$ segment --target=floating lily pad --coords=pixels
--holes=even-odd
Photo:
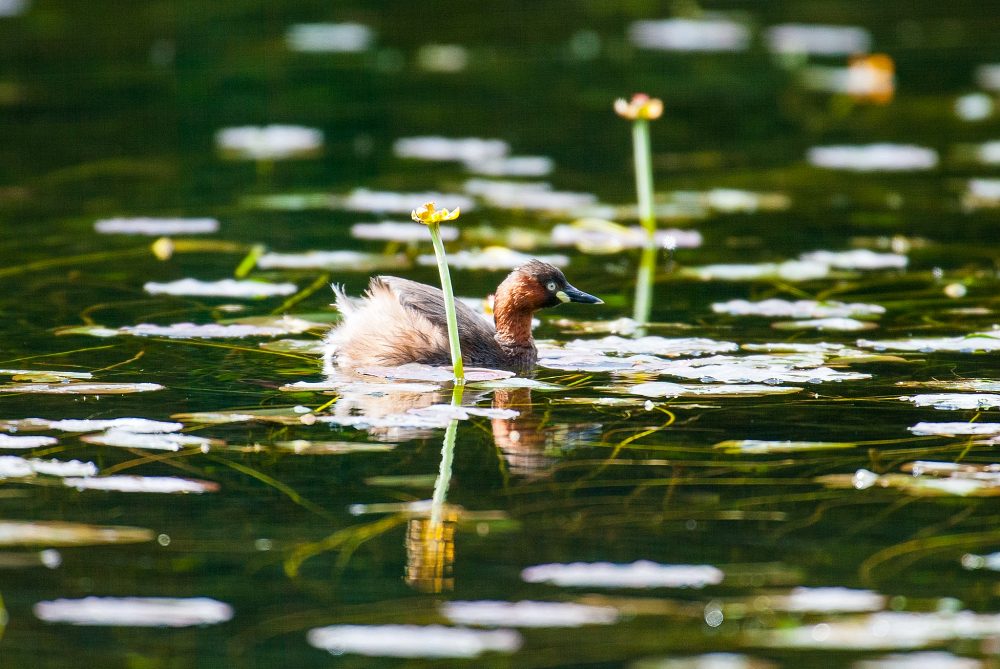
[[[472,388],[489,390],[526,388],[539,391],[546,391],[563,390],[566,388],[560,385],[541,381],[534,379],[512,376],[507,378],[494,380],[479,381],[468,384]]]
[[[218,220],[211,218],[165,218],[139,217],[137,218],[120,218],[104,219],[96,221],[94,227],[97,232],[105,234],[121,234],[155,236],[186,235],[195,234],[209,234],[217,232],[220,225]]]
[[[904,269],[908,264],[907,256],[896,253],[880,253],[865,249],[856,249],[847,251],[827,251],[823,250],[802,254],[799,259],[805,262],[821,263],[839,269],[873,270],[884,269]]]
[[[155,493],[159,494],[190,493],[198,494],[217,491],[220,487],[217,483],[205,481],[163,476],[108,476],[104,477],[66,478],[63,481],[66,486],[75,488],[79,490],[95,490],[114,491],[132,493]]]
[[[865,145],[839,145],[815,147],[809,150],[807,158],[812,165],[829,169],[836,169],[862,172],[885,171],[913,171],[934,169],[939,161],[938,153],[933,149],[912,145],[880,143]]]
[[[396,140],[393,146],[393,152],[397,157],[430,161],[453,161],[471,163],[505,157],[509,153],[510,147],[508,143],[500,139],[484,139],[475,137],[457,138],[450,138],[438,136],[404,137]]]
[[[53,420],[34,418],[0,420],[0,429],[23,431],[46,430],[55,430],[67,432],[89,432],[114,428],[126,429],[132,432],[146,433],[175,432],[183,428],[182,423],[159,421],[141,418],[124,417],[113,419],[65,419]]]
[[[761,659],[734,653],[708,653],[703,655],[674,658],[641,659],[629,665],[629,669],[777,669],[778,665]]]
[[[475,178],[467,180],[464,185],[464,189],[467,193],[480,197],[492,206],[504,209],[570,213],[589,207],[597,203],[596,195],[589,193],[559,191],[553,190],[550,184],[543,182],[531,182]]]
[[[459,208],[467,213],[475,209],[475,201],[471,198],[464,195],[453,193],[429,192],[408,192],[376,191],[363,188],[358,188],[346,195],[337,199],[335,203],[337,207],[348,210],[378,213],[393,213],[409,215],[415,207],[415,203],[435,202],[450,209]]]
[[[365,367],[354,370],[359,374],[393,380],[424,381],[447,382],[453,381],[454,377],[450,368],[427,365],[416,363],[410,363],[404,365],[389,367]],[[466,381],[488,381],[508,378],[514,376],[513,372],[472,367],[465,367],[465,375]]]
[[[369,27],[359,23],[345,22],[343,23],[311,23],[291,25],[286,33],[286,44],[291,51],[310,53],[357,53],[369,49],[374,41],[374,31]]]
[[[937,394],[921,394],[913,396],[905,396],[900,398],[901,400],[911,402],[918,407],[931,407],[942,410],[985,410],[1000,407],[1000,394],[982,393],[941,393]]]
[[[766,32],[766,40],[769,50],[774,53],[785,54],[809,54],[825,56],[848,56],[858,53],[869,53],[872,40],[870,32],[863,27],[843,25],[805,24],[787,23],[770,27]]]
[[[821,263],[790,260],[780,263],[736,264],[719,264],[696,267],[685,267],[680,270],[681,275],[704,281],[750,281],[776,279],[789,282],[814,280],[828,277],[831,267]]]
[[[751,384],[703,384],[695,385],[664,382],[647,382],[626,387],[626,392],[647,397],[689,397],[693,396],[708,397],[729,397],[733,396],[750,397],[791,394],[801,392],[802,388],[777,385]]]
[[[156,391],[165,388],[161,385],[153,383],[95,383],[68,382],[64,383],[29,383],[0,385],[0,393],[53,394],[88,395],[114,395]]]
[[[318,339],[310,339],[306,340],[298,339],[281,339],[273,341],[259,343],[258,346],[263,349],[271,351],[287,353],[296,353],[308,355],[322,355],[324,348],[322,340]]]
[[[551,174],[555,166],[553,159],[547,156],[537,155],[514,155],[502,157],[494,157],[478,161],[464,162],[465,169],[472,173],[490,177],[543,177]]]
[[[500,409],[458,406],[447,404],[437,404],[413,409],[399,413],[376,415],[323,415],[317,417],[317,422],[362,428],[392,428],[396,427],[417,428],[438,428],[447,427],[452,420],[465,420],[476,417],[511,419],[517,416],[520,412],[510,409]]]
[[[182,448],[193,447],[199,447],[206,450],[215,445],[222,445],[221,441],[183,434],[161,434],[139,433],[120,428],[113,428],[102,433],[81,436],[81,440],[91,444],[116,447],[155,450],[178,451]]]
[[[92,476],[97,474],[97,469],[93,462],[48,460],[38,459],[27,459],[15,456],[0,456],[0,478],[21,478],[34,476],[38,474],[60,477],[73,476]]]
[[[816,450],[825,450],[855,448],[858,444],[850,442],[826,442],[792,441],[746,440],[727,440],[715,444],[714,448],[733,454],[760,454],[779,453],[808,452]]]
[[[563,602],[520,601],[516,602],[498,601],[452,601],[443,603],[440,608],[442,615],[455,624],[491,627],[578,627],[586,625],[604,625],[616,623],[620,617],[619,611],[612,607]]]
[[[812,330],[853,332],[877,328],[877,324],[870,322],[847,318],[824,318],[820,319],[811,319],[775,322],[771,326],[776,329],[787,330]]]
[[[78,546],[142,542],[151,541],[156,535],[150,530],[142,528],[122,526],[103,526],[53,521],[0,521],[0,546],[21,546],[25,545],[42,546]]]
[[[694,52],[734,52],[743,51],[748,48],[751,38],[750,28],[743,23],[719,16],[710,18],[677,18],[653,20],[644,20],[633,22],[628,29],[629,40],[636,46],[640,48],[669,51]]]
[[[908,653],[892,654],[875,658],[859,660],[851,665],[851,669],[986,669],[987,665],[983,661],[974,658],[958,656],[944,651],[924,651]]]
[[[434,487],[437,480],[437,474],[407,474],[405,475],[388,475],[368,477],[364,479],[364,483],[369,486],[378,487],[400,487],[424,489],[430,489]]]
[[[857,345],[863,348],[868,348],[880,351],[908,351],[925,353],[938,352],[954,352],[965,353],[988,352],[1000,350],[1000,332],[981,332],[957,337],[917,337],[899,340],[858,340]]]
[[[310,269],[364,272],[404,269],[410,266],[410,261],[405,255],[399,254],[388,255],[345,250],[341,251],[314,251],[300,253],[266,253],[258,259],[257,266],[262,269]]]
[[[38,370],[16,369],[0,369],[0,375],[16,377],[58,377],[62,379],[92,379],[92,373],[88,372],[80,372],[57,370]]]
[[[346,394],[379,396],[394,393],[429,393],[439,391],[441,386],[433,384],[401,381],[367,382],[337,378],[324,381],[312,382],[301,381],[281,386],[280,390],[288,392],[325,392],[332,391]],[[452,380],[451,374],[447,374],[447,380]],[[377,372],[371,376],[378,376]]]
[[[902,387],[927,388],[946,390],[992,393],[1000,393],[1000,381],[989,379],[949,379],[947,380],[921,381],[919,382],[911,381],[899,382],[895,385]]]
[[[492,270],[513,269],[533,259],[539,260],[557,267],[566,267],[569,263],[569,257],[562,255],[532,255],[521,253],[512,249],[498,246],[491,246],[478,251],[462,250],[448,255],[448,266],[458,269],[469,269]],[[436,257],[432,254],[418,256],[417,263],[424,266],[437,266]]]
[[[629,564],[616,564],[605,562],[591,563],[551,564],[536,565],[522,570],[521,576],[524,581],[531,583],[546,583],[563,587],[655,588],[665,587],[674,588],[700,588],[721,583],[725,575],[720,569],[707,565],[666,565],[642,560]]]
[[[14,436],[6,434],[0,434],[0,449],[29,449],[56,444],[58,440],[52,437],[42,436]]]
[[[909,475],[891,473],[879,475],[862,468],[853,475],[831,475],[819,477],[818,481],[830,488],[853,488],[862,490],[874,487],[897,489],[909,495],[918,497],[935,496],[979,497],[1000,495],[1000,472],[986,472],[981,470],[976,472],[954,471],[943,477],[932,475],[939,473],[932,470],[930,474],[916,473]]]
[[[754,638],[764,645],[781,648],[809,648],[842,649],[856,652],[862,650],[919,648],[958,639],[980,639],[1000,634],[1000,614],[980,614],[962,610],[955,613],[937,612],[919,613],[882,611],[863,616],[831,620],[820,623],[754,633]],[[937,667],[934,663],[921,666]]]
[[[886,607],[888,597],[870,590],[863,590],[840,587],[797,587],[786,595],[769,598],[771,607],[777,610],[793,612],[824,613],[855,613],[880,611]]]
[[[729,383],[744,384],[763,383],[777,385],[783,383],[811,383],[836,382],[869,379],[871,374],[837,371],[823,365],[824,357],[813,354],[792,354],[780,355],[716,356],[678,360],[642,360],[637,369],[683,378],[700,380],[705,383]]]
[[[323,147],[324,139],[322,131],[317,129],[293,125],[284,125],[276,124],[264,126],[246,126],[226,128],[217,132],[215,138],[216,144],[223,156],[236,159],[259,160],[283,160],[317,155]]]
[[[142,324],[117,328],[111,328],[100,326],[75,326],[60,329],[57,334],[82,334],[100,337],[108,337],[122,335],[184,339],[238,338],[259,336],[270,337],[291,334],[299,334],[321,324],[290,316],[282,316],[261,319],[251,322],[224,324],[212,323],[208,324],[176,323],[168,325]]]
[[[229,605],[210,598],[88,597],[83,599],[61,599],[37,602],[33,608],[36,617],[46,622],[79,625],[132,627],[186,627],[218,624],[230,620],[234,612]]]
[[[986,436],[993,436],[1000,435],[1000,423],[940,422],[921,422],[908,428],[914,435],[958,436],[963,435]]]
[[[296,406],[265,409],[256,409],[229,411],[197,412],[173,414],[172,418],[189,424],[206,425],[249,422],[271,423],[285,425],[294,425],[311,424],[314,420],[314,416],[307,407]]]
[[[615,253],[625,249],[645,247],[647,240],[647,232],[642,226],[625,226],[603,219],[586,218],[577,220],[570,224],[558,224],[551,230],[551,244],[558,246],[574,246],[583,253]],[[701,246],[703,239],[699,232],[691,230],[668,229],[657,230],[654,236],[654,242],[657,247],[666,249],[685,248],[696,248]]]
[[[758,316],[772,318],[812,319],[845,318],[860,316],[877,316],[885,313],[885,308],[879,305],[859,303],[845,303],[833,301],[823,302],[812,300],[804,300],[792,301],[775,298],[756,302],[744,300],[733,300],[722,303],[713,303],[712,308],[713,312],[739,316]]]
[[[391,221],[383,221],[376,223],[360,223],[352,225],[350,229],[351,235],[358,239],[391,241],[400,242],[411,242],[432,241],[428,226],[418,223],[414,223]],[[442,241],[455,241],[459,235],[458,228],[451,226],[439,226],[439,233]]]
[[[606,353],[633,354],[645,354],[671,357],[696,356],[736,351],[740,348],[737,343],[701,338],[668,338],[657,336],[646,336],[633,339],[628,339],[616,336],[609,336],[598,339],[577,339],[566,343],[565,348],[572,350],[592,351]]]
[[[314,647],[338,654],[350,653],[376,657],[447,658],[474,658],[485,652],[513,653],[520,648],[522,641],[520,635],[512,630],[493,630],[489,631],[439,626],[391,625],[335,625],[309,630],[307,637],[308,643]]]
[[[149,293],[155,295],[161,294],[183,296],[204,296],[234,298],[250,298],[254,299],[275,296],[291,295],[298,289],[294,283],[272,283],[254,280],[244,280],[224,279],[216,281],[203,281],[191,278],[187,278],[167,283],[147,282],[144,286],[144,290]]]
[[[338,455],[358,453],[389,452],[397,447],[393,444],[383,444],[340,441],[315,441],[298,439],[298,440],[275,442],[274,446],[279,449],[291,451],[297,454],[306,455]]]

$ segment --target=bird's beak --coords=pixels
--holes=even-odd
[[[555,294],[562,302],[572,302],[594,304],[603,304],[603,300],[594,296],[579,290],[571,285],[567,284],[562,290]]]

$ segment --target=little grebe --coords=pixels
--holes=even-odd
[[[336,306],[342,315],[342,321],[329,332],[324,343],[324,372],[332,373],[334,365],[347,369],[371,366],[396,366],[413,362],[435,365],[451,364],[443,295],[438,288],[396,277],[381,276],[372,278],[365,296],[359,299],[348,297],[339,286],[334,286]],[[537,351],[531,333],[532,316],[535,311],[567,302],[602,304],[601,300],[570,285],[560,270],[544,262],[532,260],[514,269],[497,288],[494,299],[494,327],[461,302],[455,303],[464,364],[520,372],[530,370],[537,360]]]

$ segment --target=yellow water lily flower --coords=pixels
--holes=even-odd
[[[412,211],[411,216],[414,221],[428,225],[457,219],[460,214],[460,208],[457,207],[451,211],[445,208],[435,209],[435,202],[428,202],[418,209]]]
[[[663,101],[657,98],[650,98],[647,94],[636,93],[629,102],[623,98],[617,99],[614,104],[614,109],[617,114],[622,117],[631,120],[643,119],[646,120],[654,120],[660,117],[663,111]]]

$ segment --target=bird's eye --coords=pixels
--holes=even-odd
[[[551,281],[546,284],[547,289],[551,292],[555,292],[557,288],[557,286],[556,282],[552,281]]]

